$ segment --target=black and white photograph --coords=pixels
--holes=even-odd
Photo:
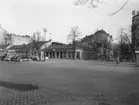
[[[0,0],[0,105],[139,105],[139,31],[139,0]]]

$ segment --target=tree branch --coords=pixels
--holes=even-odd
[[[126,1],[122,6],[122,7],[118,9],[118,10],[113,13],[109,14],[110,15],[112,16],[116,14],[122,10],[127,4],[129,1],[130,0],[126,0]]]
[[[87,7],[92,7],[95,8],[99,6],[97,4],[103,3],[102,2],[104,1],[101,2],[101,0],[75,0],[74,4],[77,5],[90,5]],[[114,12],[109,14],[111,16],[115,15],[116,14],[122,10],[127,4],[129,1],[130,0],[126,0],[126,1],[118,10]]]

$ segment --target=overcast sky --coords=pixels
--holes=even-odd
[[[138,0],[130,0],[126,7],[120,12],[114,16],[110,16],[106,15],[117,10],[125,1],[126,0],[105,0],[105,3],[99,5],[99,7],[95,9],[89,8],[86,6],[75,6],[73,3],[74,0],[0,0],[0,23],[4,29],[11,33],[32,35],[33,32],[40,31],[43,36],[42,27],[46,27],[48,31],[47,34],[47,39],[51,38],[50,37],[50,33],[52,33],[52,39],[55,41],[67,42],[67,35],[69,34],[70,28],[77,25],[82,33],[82,36],[88,35],[93,33],[98,29],[102,29],[106,30],[106,32],[114,36],[114,40],[118,34],[118,32],[119,28],[123,27],[127,27],[131,25],[132,15],[132,10],[134,9],[138,9],[139,4]]]

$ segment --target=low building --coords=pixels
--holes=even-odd
[[[8,50],[8,54],[14,54],[21,55],[23,57],[37,56],[41,59],[45,58],[43,57],[47,57],[54,59],[74,59],[74,52],[73,47],[72,45],[60,44],[56,42],[46,41],[41,41],[43,42],[38,42],[32,43],[25,45],[26,44],[22,45],[15,45],[9,48]],[[92,49],[90,49],[86,47],[84,47],[80,45],[76,45],[75,54],[75,59],[82,60],[87,60],[92,59],[91,57],[93,54],[91,50]]]
[[[41,58],[45,57],[44,56],[44,51],[42,50],[46,47],[48,47],[51,43],[51,41],[43,41],[39,42],[36,42],[27,44],[19,45],[14,45],[8,48],[8,54],[14,54],[19,55],[23,57],[38,56]]]
[[[75,50],[74,50],[72,45],[68,45],[64,44],[66,45],[51,45],[48,47],[44,49],[45,55],[50,58],[59,59],[74,59],[82,60],[86,60],[93,59],[89,56],[92,55],[93,55],[91,49],[89,49],[85,47],[77,45],[76,44]],[[75,53],[75,59],[74,57],[74,51]]]

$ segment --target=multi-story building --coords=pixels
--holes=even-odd
[[[78,42],[77,43],[78,45],[82,45],[83,47],[88,49],[90,53],[88,56],[90,56],[87,58],[94,59],[112,59],[113,51],[113,45],[112,47],[113,43],[113,40],[112,35],[110,35],[103,30],[99,30],[93,34],[89,35],[87,35],[84,37]]]
[[[6,47],[6,37],[5,37],[7,33],[7,32],[3,27],[2,28],[0,24],[0,55],[3,55],[5,50],[3,49],[6,49],[7,45]]]
[[[107,33],[102,29],[103,30],[99,30],[93,35],[92,39],[93,37],[93,42],[96,43],[97,49],[97,58],[100,59],[110,59],[113,53],[113,49],[112,46],[113,40],[112,35],[110,35]]]
[[[12,45],[17,45],[28,44],[30,41],[30,36],[26,35],[27,36],[23,36],[12,34]]]
[[[0,44],[4,44],[4,36],[6,35],[7,31],[3,28],[2,28],[0,24]]]
[[[15,45],[19,45],[28,44],[30,40],[30,37],[26,35],[27,36],[22,36],[13,34],[9,34],[5,29],[1,27],[1,24],[0,26],[0,51],[4,53],[5,52],[6,54],[6,49],[7,49]]]
[[[139,66],[139,11],[135,11],[135,10],[131,13],[133,14],[132,21],[132,46],[134,47],[133,52],[135,53],[134,56],[136,59],[136,65]]]
[[[139,49],[139,11],[133,11],[132,24],[132,45],[133,45],[135,49]]]

